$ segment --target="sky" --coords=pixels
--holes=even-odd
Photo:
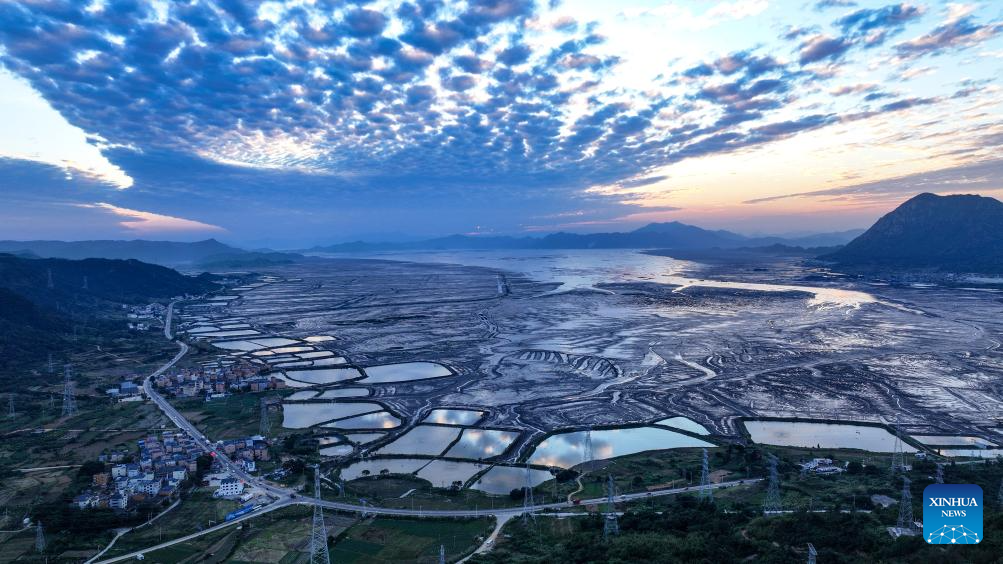
[[[554,1],[492,0],[391,2],[215,0],[146,2],[135,0],[0,2],[0,239],[217,239],[247,246],[291,248],[345,241],[447,235],[533,235],[559,231],[626,231],[654,221],[677,221],[749,234],[807,233],[862,228],[918,192],[1003,194],[1003,4],[996,2],[805,0]]]

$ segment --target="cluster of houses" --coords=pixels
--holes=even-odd
[[[800,464],[803,473],[809,473],[822,476],[839,474],[845,471],[845,468],[835,465],[833,460],[828,458],[815,458],[811,460]]]
[[[197,458],[204,453],[196,442],[182,432],[165,432],[159,437],[154,435],[138,441],[139,453],[138,462],[119,462],[125,457],[119,452],[105,458],[110,462],[101,472],[93,474],[91,488],[74,498],[73,504],[81,509],[102,507],[125,509],[134,503],[143,503],[159,499],[176,497],[181,483],[197,472]]]
[[[261,375],[262,367],[243,360],[229,364],[186,368],[172,373],[159,375],[155,381],[157,387],[166,393],[178,397],[204,397],[208,401],[220,399],[233,392],[248,391],[254,392],[286,387],[285,381],[278,378]]]
[[[129,328],[142,331],[148,331],[151,327],[151,321],[155,320],[158,321],[162,320],[166,312],[166,307],[158,302],[145,305],[127,306],[122,306],[128,308],[127,317],[129,320],[128,324]]]
[[[101,455],[98,461],[104,463],[103,470],[92,475],[92,482],[89,488],[74,498],[72,504],[80,509],[99,508],[126,509],[134,505],[176,498],[183,482],[196,476],[198,459],[205,451],[184,432],[164,432],[160,437],[150,436],[138,441],[138,460],[127,452],[118,451]],[[254,436],[217,442],[217,448],[232,460],[238,461],[247,472],[255,472],[257,462],[270,460],[269,445],[264,437]],[[210,471],[202,477],[202,485],[215,488],[214,497],[229,499],[242,498],[251,495],[244,492],[244,483],[231,475],[219,461],[214,461]]]
[[[106,394],[111,398],[120,402],[137,401],[141,401],[144,399],[139,386],[135,382],[128,380],[124,380],[119,386],[107,389]]]

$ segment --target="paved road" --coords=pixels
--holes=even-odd
[[[156,391],[152,384],[152,379],[167,371],[189,352],[188,345],[180,341],[174,341],[181,347],[177,355],[143,380],[143,389],[148,396],[178,428],[184,431],[203,448],[214,455],[231,473],[251,486],[267,492],[275,500],[259,510],[232,521],[139,551],[101,562],[107,563],[134,558],[138,555],[192,539],[207,533],[222,529],[241,521],[293,504],[317,505],[334,510],[358,513],[416,517],[469,517],[494,516],[500,519],[522,514],[526,511],[521,507],[496,508],[490,509],[426,510],[388,508],[360,505],[298,496],[293,490],[277,486],[262,479],[248,474],[223,453]],[[622,502],[684,493],[699,490],[693,486],[621,495],[616,498],[616,502]],[[573,508],[576,504],[565,502],[534,505],[528,510],[535,513],[550,510]],[[718,489],[759,482],[762,478],[750,479],[712,484],[713,489]],[[165,322],[165,336],[171,338],[170,323],[175,303],[171,302],[168,307]],[[591,505],[605,503],[605,498],[581,500],[578,505]]]

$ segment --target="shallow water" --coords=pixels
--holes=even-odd
[[[289,403],[283,404],[283,427],[293,429],[300,429],[310,427],[326,421],[357,415],[363,413],[382,410],[382,405],[367,402],[349,403],[329,403]]]
[[[894,452],[895,437],[883,428],[859,425],[806,422],[764,421],[749,420],[744,422],[754,442],[773,445],[824,448],[844,448],[859,449],[874,452]],[[903,452],[915,452],[915,448],[903,443]]]
[[[319,454],[322,456],[346,456],[350,454],[354,451],[354,447],[350,445],[338,445],[330,447],[319,449]]]
[[[657,421],[656,424],[668,426],[687,431],[701,435],[710,435],[709,431],[704,427],[698,423],[686,417],[677,416]]]
[[[420,425],[413,428],[402,436],[378,450],[375,454],[382,455],[398,454],[419,455],[439,455],[455,440],[460,433],[459,429],[448,427]]]
[[[646,451],[688,447],[715,447],[711,443],[665,429],[653,427],[638,427],[622,429],[592,431],[592,442],[594,458],[600,460]],[[580,464],[583,460],[586,431],[580,431],[552,435],[538,445],[529,460],[534,464],[567,468]]]
[[[428,481],[437,487],[446,488],[450,487],[454,481],[459,481],[465,483],[478,472],[486,467],[477,463],[437,460],[428,464],[418,472],[417,476]]]
[[[412,459],[398,458],[396,459],[373,459],[357,462],[350,465],[340,471],[341,479],[348,481],[364,476],[364,472],[368,471],[371,476],[379,475],[384,468],[395,474],[410,474],[415,472],[429,462],[427,459]]]
[[[980,437],[968,436],[949,436],[927,435],[912,435],[912,438],[926,445],[934,445],[943,446],[947,445],[970,446],[981,448],[997,446],[995,444]]]
[[[360,377],[361,373],[356,369],[352,368],[343,368],[339,369],[299,370],[286,371],[286,376],[292,379],[313,384],[328,384],[352,379]]]
[[[1003,449],[938,449],[938,453],[944,456],[951,457],[961,457],[986,458],[992,458],[1003,457]]]
[[[400,426],[401,420],[387,412],[376,413],[357,416],[326,424],[321,426],[328,428],[343,429],[390,429]]]
[[[450,457],[476,459],[488,458],[502,454],[512,442],[518,438],[519,434],[512,431],[472,429],[464,429],[461,439],[445,454]]]
[[[346,439],[352,442],[360,444],[366,444],[375,441],[384,437],[385,433],[348,433],[344,435]]]
[[[296,392],[290,395],[285,398],[286,401],[293,401],[310,399],[317,395],[317,391],[299,391],[301,392]]]
[[[366,374],[365,383],[381,383],[402,382],[427,379],[447,376],[452,373],[449,369],[439,364],[430,362],[408,362],[373,366],[364,368]]]
[[[478,479],[470,488],[494,495],[507,495],[514,489],[524,487],[527,481],[526,476],[526,467],[495,466]],[[530,468],[529,473],[529,484],[534,487],[552,478],[551,472]]]
[[[482,411],[456,409],[433,409],[423,421],[425,423],[435,423],[447,425],[472,425],[486,414]]]
[[[360,397],[369,396],[369,391],[364,388],[340,388],[342,389],[326,390],[317,399],[332,399],[337,398]]]

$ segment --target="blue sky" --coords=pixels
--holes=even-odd
[[[6,204],[0,212],[0,238],[216,238],[248,245],[295,246],[405,233],[416,236],[625,230],[653,221],[675,220],[750,233],[805,232],[863,227],[917,191],[998,193],[1003,187],[1003,92],[1003,7],[998,3],[739,0],[534,2],[526,0],[388,2],[132,1],[59,2],[34,0],[0,4],[0,182]]]

